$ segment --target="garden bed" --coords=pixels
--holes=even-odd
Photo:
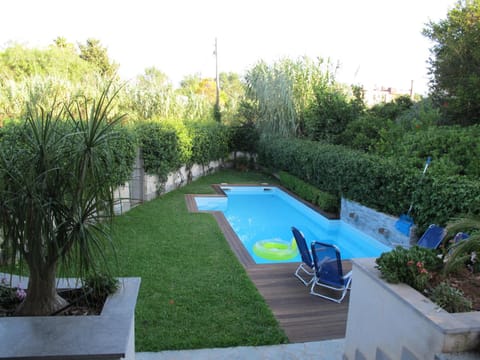
[[[122,278],[120,282],[120,287],[116,293],[109,297],[99,315],[79,316],[20,317],[11,316],[2,318],[0,325],[0,359],[86,359],[133,359],[135,353],[134,332],[135,306],[140,284],[140,278]]]
[[[431,286],[433,287],[443,281],[447,281],[451,286],[462,291],[465,297],[472,302],[472,311],[480,311],[480,273],[473,273],[466,269],[462,270],[457,273],[448,275],[447,277],[443,277],[439,275],[434,275],[431,282]]]

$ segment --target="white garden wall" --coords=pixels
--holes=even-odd
[[[157,175],[149,175],[144,172],[143,161],[139,151],[134,166],[130,181],[114,190],[115,204],[114,210],[116,214],[121,214],[131,209],[131,207],[143,202],[152,200],[160,195],[181,187],[198,178],[213,172],[224,166],[224,162],[221,160],[211,162],[207,165],[194,164],[189,168],[183,166],[179,169],[169,174],[165,182],[161,182]]]

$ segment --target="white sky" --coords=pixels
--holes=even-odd
[[[108,50],[109,57],[120,64],[120,74],[127,79],[143,73],[145,68],[153,66],[167,74],[174,83],[178,83],[184,76],[196,74],[206,77],[215,77],[214,41],[218,38],[219,72],[236,72],[241,75],[261,59],[271,63],[284,57],[295,59],[302,56],[329,58],[342,64],[336,79],[351,84],[390,86],[400,89],[408,89],[413,79],[415,92],[425,93],[427,78],[426,64],[431,44],[421,33],[427,21],[444,19],[457,0],[194,0],[9,0],[0,2],[0,45],[3,49],[10,40],[37,47],[46,47],[59,35],[74,43],[85,43],[87,38],[99,39]]]

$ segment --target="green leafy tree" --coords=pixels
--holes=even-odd
[[[312,140],[324,140],[333,143],[338,143],[338,138],[345,130],[348,124],[358,116],[358,108],[356,102],[352,102],[347,93],[343,89],[332,86],[320,87],[316,89],[315,101],[313,102],[305,113],[305,135]]]
[[[10,263],[14,265],[16,260],[26,264],[29,270],[29,281],[26,298],[17,310],[19,315],[48,315],[63,307],[67,302],[56,293],[56,274],[59,267],[75,269],[80,275],[99,270],[104,248],[109,241],[108,221],[113,215],[112,185],[117,181],[110,142],[115,138],[114,126],[122,117],[110,115],[111,99],[108,87],[96,101],[79,100],[69,106],[53,103],[49,108],[39,107],[34,101],[29,104],[25,122],[19,126],[4,130],[0,150],[0,226],[3,232],[3,248]]]
[[[118,65],[110,60],[107,53],[107,49],[101,45],[100,40],[89,38],[85,44],[79,44],[80,54],[80,58],[90,63],[95,65],[98,69],[101,75],[109,78],[113,78],[116,74],[118,69]]]
[[[409,96],[404,95],[396,98],[392,101],[387,103],[382,103],[374,105],[370,110],[371,113],[382,118],[386,120],[390,120],[394,121],[402,114],[413,106],[413,102]]]
[[[21,82],[34,76],[51,77],[56,77],[76,82],[80,82],[91,74],[97,72],[95,66],[80,58],[73,45],[67,43],[59,37],[54,44],[45,49],[29,48],[19,44],[13,44],[0,53],[0,83],[6,84],[7,81]]]
[[[447,123],[454,124],[468,125],[480,122],[480,0],[461,0],[456,3],[455,7],[448,12],[446,19],[437,22],[429,22],[422,33],[434,43],[429,61],[429,69],[431,77],[430,85],[431,95],[444,111]]]
[[[229,73],[219,73],[220,83],[220,108],[222,115],[222,121],[227,123],[231,123],[237,119],[238,110],[241,102],[245,94],[244,85],[241,80],[239,74],[231,72]]]

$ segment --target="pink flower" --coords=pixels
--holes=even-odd
[[[407,266],[412,266],[414,262],[413,260],[409,260],[407,263]]]
[[[23,300],[24,300],[27,294],[26,294],[25,290],[24,290],[19,287],[18,287],[15,294],[18,300],[22,301]]]

